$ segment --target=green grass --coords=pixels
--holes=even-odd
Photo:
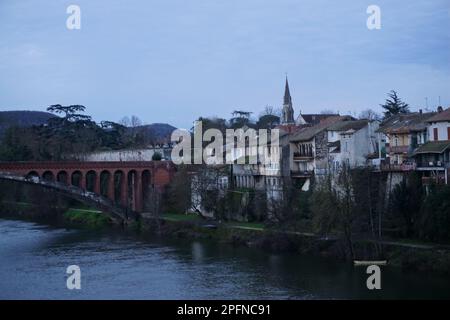
[[[63,214],[64,218],[70,223],[81,225],[85,225],[89,227],[101,227],[106,225],[110,223],[110,221],[108,217],[100,211],[94,210],[82,209],[78,209],[70,208]]]
[[[36,205],[26,202],[9,201],[4,201],[4,203],[12,204],[12,205],[16,206],[20,209],[27,209],[32,207]]]
[[[166,213],[161,215],[161,218],[166,220],[173,221],[198,221],[202,220],[200,216],[196,214],[192,213],[186,214],[178,214]]]
[[[230,227],[234,227],[251,229],[256,230],[264,230],[265,228],[263,223],[251,222],[227,222],[226,225]]]

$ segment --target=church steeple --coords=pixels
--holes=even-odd
[[[284,105],[292,104],[292,98],[291,100],[289,85],[287,75],[286,78],[285,88],[284,99]]]
[[[286,78],[284,98],[284,99],[282,111],[282,124],[294,124],[294,111],[292,105],[292,99],[290,93],[288,79],[286,75]]]

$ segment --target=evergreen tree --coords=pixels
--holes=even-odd
[[[384,113],[384,118],[388,118],[394,115],[403,113],[404,114],[409,113],[409,105],[401,100],[398,96],[396,91],[392,90],[391,91],[388,95],[389,99],[386,99],[385,103],[380,106],[385,110]]]

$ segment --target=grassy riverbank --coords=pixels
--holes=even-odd
[[[288,252],[314,255],[327,257],[343,261],[348,260],[348,254],[345,243],[341,239],[333,238],[325,239],[310,233],[288,232],[268,227],[258,223],[234,222],[217,223],[213,222],[207,222],[195,215],[185,215],[165,214],[159,219],[141,219],[141,231],[158,233],[164,236],[192,239],[205,238],[233,245],[252,247],[272,252]],[[433,272],[450,276],[450,248],[434,244],[411,243],[405,240],[385,241],[380,244],[384,257],[389,261],[389,265],[399,267],[406,271]],[[375,260],[374,254],[376,247],[374,241],[362,240],[354,242],[354,250],[359,260]]]
[[[111,223],[108,217],[100,211],[89,209],[70,208],[63,213],[63,219],[67,222],[71,224],[79,225],[83,225],[91,228],[104,227]]]
[[[97,228],[106,227],[112,223],[108,216],[100,211],[87,207],[81,206],[74,208],[66,208],[54,206],[49,207],[45,207],[25,202],[2,202],[0,205],[0,215],[7,217],[19,217],[28,220],[37,220],[45,222],[54,223],[61,225],[78,227]]]

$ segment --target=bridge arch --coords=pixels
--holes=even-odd
[[[142,199],[142,210],[145,212],[150,211],[151,209],[149,201],[151,192],[153,188],[152,179],[150,170],[147,170],[147,169],[142,171]]]
[[[128,193],[127,202],[127,207],[129,207],[133,210],[139,211],[141,206],[140,207],[140,202],[142,190],[141,180],[141,174],[138,170],[132,169],[127,172],[127,195]]]
[[[47,181],[55,181],[55,177],[53,172],[49,170],[45,171],[44,171],[42,175],[42,179],[43,179]]]
[[[69,183],[68,175],[67,171],[63,170],[62,170],[58,172],[56,176],[56,181],[63,184],[68,185]]]
[[[86,187],[85,185],[86,190],[92,192],[99,193],[98,186],[97,172],[94,170],[88,170],[85,176]]]
[[[31,171],[27,173],[26,176],[28,178],[37,177],[35,178],[40,178],[39,173],[36,171]]]
[[[9,173],[4,173],[0,172],[0,179],[3,180],[13,181],[30,184],[37,185],[48,189],[52,189],[71,198],[75,199],[85,204],[100,210],[114,221],[124,223],[131,219],[138,219],[139,215],[135,212],[126,208],[118,207],[110,200],[99,195],[74,186],[64,184],[54,181],[49,181],[32,175],[32,176],[27,177],[16,175]]]
[[[83,178],[84,178],[83,174],[80,170],[76,170],[71,173],[70,181],[71,179],[71,185],[76,187],[83,188]]]
[[[126,186],[126,176],[124,171],[122,170],[116,170],[114,173],[114,199],[115,203],[120,205],[125,206],[127,205]]]
[[[100,183],[99,190],[99,194],[110,199],[110,200],[114,200],[114,199],[111,195],[110,190],[110,186],[112,178],[111,172],[108,170],[103,170],[100,172],[99,179],[99,185]]]

